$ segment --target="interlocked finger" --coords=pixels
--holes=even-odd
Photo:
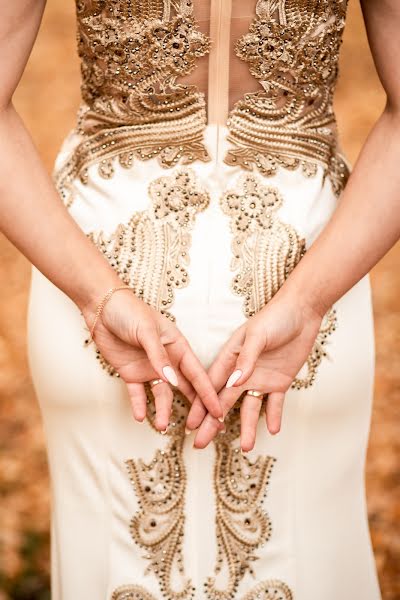
[[[192,385],[191,384],[181,372],[177,368],[176,370],[178,377],[178,386],[177,386],[180,391],[187,399],[192,404],[196,395],[196,393]]]
[[[182,357],[179,365],[182,372],[189,381],[190,381],[202,402],[210,413],[217,417],[221,416],[221,408],[217,393],[209,378],[209,376],[200,362],[189,347]]]
[[[274,392],[269,394],[265,409],[266,415],[266,422],[268,430],[271,434],[275,434],[279,432],[281,425],[284,402],[285,398],[285,394],[280,392]]]
[[[127,388],[132,408],[133,415],[136,420],[140,422],[143,422],[146,416],[146,409],[147,399],[143,383],[127,383]]]
[[[198,396],[196,395],[188,414],[186,425],[187,430],[193,430],[200,426],[204,419],[207,414],[207,410],[202,402]]]
[[[237,330],[233,334],[229,340],[224,346],[211,366],[208,371],[208,375],[215,389],[219,392],[225,385],[229,376],[233,369],[237,360],[238,350],[244,339],[244,325]],[[187,418],[187,427],[192,430],[198,428],[201,424],[207,413],[206,409],[199,399],[195,398]]]
[[[209,413],[208,413],[201,424],[195,437],[194,444],[196,448],[205,448],[221,429],[221,423]],[[219,397],[224,415],[226,415],[236,402],[243,391],[239,388],[225,388],[220,392]]]
[[[150,382],[151,389],[154,396],[156,412],[156,419],[155,424],[157,429],[163,433],[165,433],[168,427],[170,419],[173,399],[173,392],[169,384],[160,379],[157,379]]]
[[[241,431],[241,447],[244,452],[247,452],[253,449],[255,443],[257,427],[263,400],[263,394],[251,394],[250,390],[243,398],[240,411]]]

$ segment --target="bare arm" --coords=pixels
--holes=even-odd
[[[333,217],[284,285],[281,292],[300,293],[305,302],[322,314],[373,267],[400,237],[400,36],[400,3],[396,0],[362,0],[363,12],[370,44],[379,76],[387,96],[387,102],[383,113],[373,128],[361,152]]]
[[[12,103],[12,98],[24,69],[37,34],[46,0],[16,0],[12,2],[2,2],[0,9],[0,228],[14,244],[41,272],[72,299],[81,310],[89,327],[93,323],[95,306],[109,288],[120,286],[122,282],[107,261],[77,225],[61,201],[26,129]],[[163,431],[168,424],[173,394],[167,383],[177,384],[189,399],[193,397],[195,387],[213,414],[218,417],[221,413],[216,393],[205,371],[178,329],[170,322],[133,295],[124,291],[113,295],[107,304],[96,330],[96,343],[102,354],[127,383],[135,417],[142,422],[146,413],[146,399],[143,382],[160,377],[165,383],[156,387],[157,426]]]
[[[11,3],[2,3],[0,10],[0,70],[1,74],[0,91],[0,227],[5,234],[24,255],[58,287],[64,291],[81,309],[98,301],[107,288],[122,284],[116,273],[82,232],[63,205],[29,135],[12,102],[12,97],[21,77],[36,37],[46,0],[18,0]]]
[[[228,412],[245,390],[253,389],[268,393],[266,408],[266,419],[269,432],[279,432],[285,394],[309,354],[318,333],[322,318],[326,311],[369,271],[394,244],[400,235],[400,75],[400,3],[396,0],[361,0],[371,48],[379,75],[387,96],[385,109],[372,130],[362,150],[332,218],[276,295],[265,307],[235,332],[225,345],[208,372],[219,394],[224,413]],[[193,430],[202,422],[195,439],[196,447],[205,447],[220,429],[220,424],[209,415],[204,416],[204,408],[195,400],[186,424]],[[241,444],[243,450],[250,450],[254,445],[261,400],[245,397],[241,409]]]

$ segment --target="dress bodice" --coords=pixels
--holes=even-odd
[[[118,156],[122,166],[130,166],[134,157],[144,160],[157,157],[163,166],[211,160],[204,142],[204,129],[209,124],[226,127],[231,149],[219,158],[228,164],[257,169],[266,176],[273,175],[279,165],[289,168],[299,160],[307,160],[311,171],[319,164],[323,165],[337,191],[343,186],[347,169],[337,150],[333,95],[338,72],[338,60],[348,0],[77,0],[77,36],[82,76],[82,103],[77,129],[85,141],[77,151],[69,176],[79,175],[84,180],[88,164],[100,162],[100,171],[106,178],[111,167],[110,159]]]

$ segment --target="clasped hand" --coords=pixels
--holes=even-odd
[[[280,428],[285,394],[310,353],[319,330],[323,315],[281,290],[266,306],[237,329],[227,341],[208,370],[204,369],[185,338],[173,322],[151,308],[131,293],[125,292],[113,296],[107,304],[96,327],[95,342],[102,355],[114,368],[126,383],[135,419],[142,422],[145,418],[147,400],[143,383],[156,379],[163,381],[153,387],[156,412],[155,426],[163,433],[167,430],[172,407],[173,393],[170,384],[178,388],[192,404],[187,419],[187,432],[197,429],[193,446],[203,449],[224,428],[223,419],[246,390],[256,390],[268,395],[265,403],[266,425],[271,434],[276,434]],[[245,395],[240,408],[241,430],[241,449],[246,452],[253,449],[263,398]],[[93,320],[93,310],[87,309],[83,313],[89,328]]]

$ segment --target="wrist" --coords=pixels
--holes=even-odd
[[[307,318],[316,318],[323,319],[325,315],[331,307],[331,303],[327,301],[322,289],[309,280],[306,281],[299,277],[294,277],[293,271],[293,278],[291,274],[275,296],[286,298],[290,302],[295,302],[298,307]]]
[[[100,302],[101,302],[107,292],[112,288],[123,286],[124,282],[110,266],[110,269],[100,275],[88,277],[87,281],[74,291],[73,300],[86,320],[93,319]]]

